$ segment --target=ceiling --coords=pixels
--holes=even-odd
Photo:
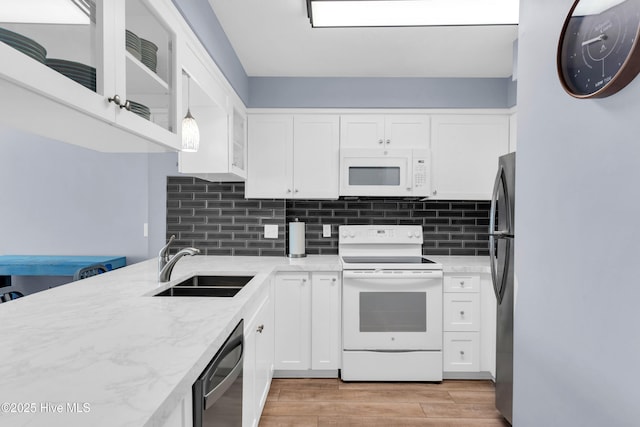
[[[513,69],[513,42],[517,37],[517,26],[350,28],[312,28],[308,20],[305,0],[208,0],[211,5],[246,72],[250,76],[327,77],[463,77],[473,78],[510,77]]]

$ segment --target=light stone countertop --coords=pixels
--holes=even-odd
[[[25,404],[36,408],[35,413],[7,413],[5,405],[0,412],[0,425],[4,427],[19,426],[75,427],[159,426],[190,390],[193,383],[243,316],[245,310],[274,271],[341,271],[338,256],[309,256],[305,258],[196,256],[183,258],[177,263],[170,282],[159,284],[157,278],[157,260],[153,259],[42,292],[0,305],[1,342],[0,347],[0,403],[15,403],[14,410]],[[192,275],[206,273],[256,275],[234,298],[176,298],[151,296]],[[428,257],[443,264],[445,272],[488,272],[488,257]],[[89,404],[89,413],[71,413],[66,411],[67,403]],[[52,413],[49,404],[62,404],[64,413]]]
[[[444,273],[464,273],[491,274],[489,260],[489,256],[434,256],[426,255],[427,258],[442,264]]]

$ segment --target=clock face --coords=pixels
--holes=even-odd
[[[640,71],[640,48],[636,45],[640,20],[640,0],[576,0],[565,22],[558,49],[557,63],[559,76],[565,90],[574,97],[581,98],[609,96],[626,86]]]

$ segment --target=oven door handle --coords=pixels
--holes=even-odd
[[[382,270],[353,271],[345,270],[343,272],[343,278],[346,278],[354,280],[410,280],[439,279],[443,277],[442,271],[438,270],[415,271],[399,273],[394,273]]]

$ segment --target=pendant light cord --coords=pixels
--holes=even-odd
[[[188,103],[188,113],[187,113],[190,117],[190,76],[189,74],[185,74],[187,75],[188,83],[188,95],[187,99]]]

